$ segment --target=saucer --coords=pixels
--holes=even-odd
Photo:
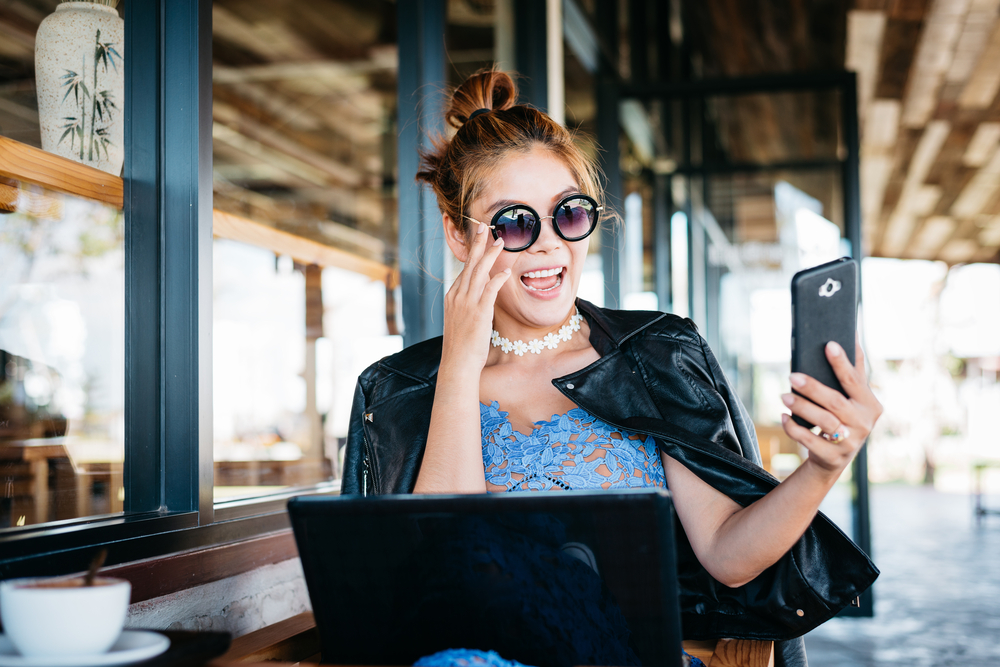
[[[100,667],[138,662],[161,654],[169,648],[170,640],[164,635],[149,631],[124,630],[117,641],[108,652],[89,656],[38,656],[30,657],[19,654],[7,636],[0,633],[0,667]]]

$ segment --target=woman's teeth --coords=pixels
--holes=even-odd
[[[562,272],[562,267],[545,270],[528,272],[524,275],[529,278],[540,278],[547,277],[559,274]]]
[[[533,292],[550,292],[558,287],[562,284],[562,275],[558,274],[554,283],[553,283],[547,287],[534,287],[524,280],[520,283]],[[543,278],[551,278],[553,274],[547,272]],[[529,277],[526,273],[525,278]],[[543,285],[548,282],[546,280]]]
[[[532,291],[541,292],[547,292],[552,290],[560,286],[562,281],[560,276],[556,281],[555,284],[550,287],[543,289],[537,289],[528,285],[525,285],[526,288]]]

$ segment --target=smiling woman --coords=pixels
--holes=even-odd
[[[783,396],[792,413],[816,423],[849,426],[851,436],[829,441],[785,419],[785,433],[811,451],[809,459],[781,484],[762,469],[752,424],[711,351],[690,320],[655,312],[605,310],[578,298],[589,234],[596,228],[603,204],[594,166],[573,142],[571,134],[539,110],[514,104],[516,89],[509,75],[489,69],[473,75],[456,90],[445,118],[458,129],[450,141],[439,141],[417,177],[435,187],[447,246],[464,267],[445,297],[443,337],[412,346],[363,372],[356,391],[343,480],[344,493],[469,493],[669,487],[685,537],[678,548],[684,630],[688,637],[749,637],[779,640],[777,665],[806,664],[799,636],[831,617],[869,586],[878,573],[869,559],[816,512],[820,502],[860,448],[882,409],[868,388],[861,352],[852,366],[839,346],[827,346],[827,357],[849,398],[802,375],[791,376],[800,397]]]

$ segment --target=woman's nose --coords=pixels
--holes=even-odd
[[[555,232],[553,216],[543,216],[540,222],[541,226],[538,239],[527,249],[537,252],[547,252],[558,248],[562,242],[562,238]]]

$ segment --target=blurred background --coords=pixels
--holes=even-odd
[[[814,664],[946,664],[940,653],[1000,632],[987,601],[1000,587],[995,559],[1000,503],[1000,439],[993,421],[1000,412],[1000,0],[216,0],[213,4],[213,393],[215,499],[221,504],[306,487],[336,490],[356,375],[377,359],[441,331],[441,297],[460,268],[447,258],[433,198],[413,183],[417,151],[440,126],[446,90],[483,66],[519,71],[523,98],[567,125],[602,162],[608,192],[625,225],[593,235],[582,296],[602,306],[666,310],[694,319],[754,418],[765,463],[780,478],[794,470],[805,453],[780,430],[781,393],[788,390],[791,327],[789,281],[796,271],[845,255],[861,261],[860,328],[873,387],[886,409],[865,451],[823,507],[887,572],[851,618],[837,619],[809,641]],[[0,529],[121,512],[124,495],[124,231],[120,209],[6,176],[0,178],[0,475]],[[41,147],[34,77],[34,35],[57,0],[0,0],[0,139]],[[928,647],[926,610],[962,590],[950,617],[963,637]],[[1000,660],[996,649],[985,642],[961,655]],[[962,562],[944,594],[940,567]],[[901,602],[935,572],[924,598]]]

